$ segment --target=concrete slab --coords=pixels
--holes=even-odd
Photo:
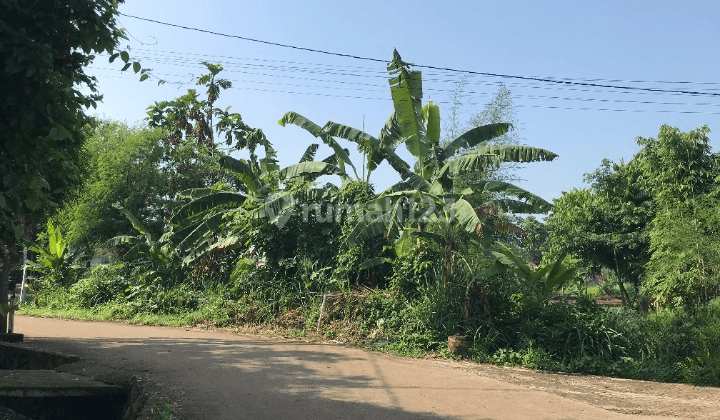
[[[23,343],[14,344],[4,343],[0,342],[0,370],[15,369],[28,369],[32,370],[53,369],[59,366],[80,361],[79,356],[69,355],[65,355],[58,353],[39,350],[31,348]]]
[[[0,370],[0,397],[66,397],[123,395],[128,391],[119,387],[90,379],[70,373],[47,370]]]

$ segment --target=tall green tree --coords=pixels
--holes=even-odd
[[[650,233],[650,242],[652,255],[644,273],[644,292],[655,300],[666,305],[687,307],[692,309],[702,306],[720,294],[720,201],[717,195],[702,195],[694,199],[683,202],[672,208],[660,209],[653,221]]]
[[[677,128],[664,125],[660,129],[657,138],[639,138],[638,143],[644,147],[636,157],[645,173],[644,182],[652,197],[657,213],[650,227],[650,248],[651,256],[644,276],[646,292],[658,301],[676,306],[696,307],[707,302],[720,292],[720,273],[717,268],[720,261],[720,239],[717,232],[720,227],[718,216],[718,156],[711,152],[708,126],[703,126],[688,132],[682,132]]]
[[[642,183],[652,196],[658,208],[665,209],[670,208],[679,202],[687,201],[712,191],[718,174],[718,157],[711,152],[709,134],[710,130],[706,125],[687,132],[682,132],[677,128],[664,125],[660,128],[657,138],[647,138],[639,137],[637,141],[643,148],[634,158],[645,175]]]
[[[20,254],[18,244],[23,236],[30,236],[33,224],[41,220],[44,211],[58,203],[73,181],[77,180],[77,159],[84,137],[82,130],[87,120],[84,110],[101,100],[96,88],[96,80],[83,70],[95,57],[95,53],[108,52],[114,60],[119,55],[125,63],[124,70],[132,66],[134,72],[144,72],[139,63],[130,63],[128,52],[118,52],[118,44],[124,37],[116,21],[120,1],[102,0],[96,1],[70,0],[66,1],[44,0],[29,2],[14,0],[1,0],[0,5],[0,66],[3,70],[0,80],[0,212],[0,303],[4,304],[7,297],[7,280],[11,269],[17,265]],[[0,318],[0,330],[4,331],[5,321]]]
[[[102,242],[120,233],[128,233],[132,229],[127,219],[113,208],[112,204],[120,202],[134,214],[139,215],[143,220],[152,221],[151,227],[160,231],[163,221],[163,206],[167,195],[172,194],[169,190],[171,178],[178,175],[163,170],[162,165],[166,152],[160,141],[162,131],[127,127],[122,123],[101,121],[90,132],[81,152],[82,180],[59,208],[54,218],[65,233],[67,241],[74,246],[83,247],[89,244]]]
[[[186,94],[172,100],[157,102],[148,108],[147,119],[150,127],[161,127],[168,131],[164,141],[174,147],[178,147],[183,139],[190,140],[200,148],[207,148],[212,155],[221,142],[240,150],[246,148],[253,152],[257,146],[266,144],[267,140],[260,129],[255,129],[245,124],[240,114],[231,112],[229,106],[224,109],[219,108],[216,104],[222,91],[232,87],[232,82],[218,76],[223,69],[222,65],[203,62],[207,72],[196,79],[196,85],[206,88],[205,97],[201,98],[196,89],[188,89]]]
[[[466,79],[461,79],[456,86],[453,99],[453,104],[443,127],[443,135],[441,145],[449,142],[464,132],[476,127],[498,123],[509,123],[511,126],[507,133],[496,137],[489,141],[487,145],[516,145],[520,144],[518,133],[516,130],[518,119],[511,92],[504,84],[500,85],[494,97],[484,106],[482,110],[471,116],[466,122],[462,121],[466,105],[464,101],[466,85]],[[486,168],[485,172],[476,174],[486,179],[512,181],[518,180],[513,173],[518,169],[518,165],[511,162],[507,162],[495,167]],[[472,181],[473,174],[469,174],[464,177]]]
[[[637,300],[646,263],[649,259],[649,245],[648,226],[654,214],[651,198],[642,186],[643,173],[637,162],[615,164],[605,159],[600,168],[585,178],[590,184],[590,188],[572,190],[563,194],[553,205],[553,210],[547,220],[547,225],[550,233],[552,252],[557,253],[569,253],[582,260],[585,266],[593,272],[598,272],[603,268],[615,271],[624,304],[630,306],[643,303]],[[632,295],[625,287],[625,283],[630,283],[634,289]]]

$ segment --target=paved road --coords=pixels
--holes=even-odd
[[[324,345],[238,334],[96,322],[86,322],[18,316],[16,320],[16,331],[25,334],[26,340],[37,345],[73,353],[93,362],[120,368],[152,379],[153,383],[170,395],[175,403],[173,419],[508,419],[635,419],[665,418],[619,414],[543,391],[482,376],[430,360],[408,359],[337,345]]]

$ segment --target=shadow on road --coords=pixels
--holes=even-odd
[[[282,418],[345,419],[438,419],[455,417],[441,417],[426,410],[408,411],[407,402],[402,406],[401,400],[411,394],[420,395],[425,404],[439,388],[433,383],[411,386],[397,386],[397,377],[393,386],[386,376],[398,372],[384,372],[373,358],[364,357],[362,352],[354,352],[359,356],[353,357],[332,347],[296,342],[243,339],[224,340],[212,338],[82,339],[39,338],[31,340],[43,347],[78,355],[86,360],[126,371],[149,381],[159,388],[166,389],[178,408],[180,418],[195,419]]]

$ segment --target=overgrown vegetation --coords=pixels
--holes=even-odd
[[[480,362],[635,378],[720,386],[720,307],[717,268],[718,157],[710,153],[706,127],[686,134],[664,126],[657,139],[640,139],[643,148],[630,163],[606,162],[588,177],[590,188],[568,192],[553,204],[513,184],[506,165],[553,161],[554,152],[498,139],[513,128],[495,117],[508,114],[508,90],[501,90],[492,110],[466,132],[442,137],[439,106],[422,102],[422,77],[396,53],[388,66],[394,111],[377,137],[332,121],[320,126],[293,112],[285,113],[279,123],[299,126],[320,142],[309,146],[299,162],[282,168],[270,141],[260,130],[247,126],[240,117],[214,105],[231,82],[219,78],[222,66],[206,63],[209,74],[197,79],[208,95],[201,98],[194,89],[176,100],[156,103],[149,112],[150,128],[129,128],[113,122],[94,127],[86,144],[85,182],[49,220],[47,233],[34,238],[38,259],[28,267],[35,271],[35,300],[22,309],[27,313],[174,325],[275,328],[287,335],[342,341],[413,357],[429,354],[458,358],[447,349],[447,337],[459,335],[469,339],[465,356]],[[398,184],[376,193],[370,175],[384,161],[402,177]],[[359,176],[346,145],[355,145],[366,157],[365,177]],[[216,148],[216,138],[236,147],[230,155]],[[406,147],[414,161],[408,163],[397,154],[398,147]],[[619,308],[598,304],[599,299],[623,302]],[[547,224],[538,218],[518,216],[549,212]],[[79,250],[75,259],[65,258],[70,249]]]

